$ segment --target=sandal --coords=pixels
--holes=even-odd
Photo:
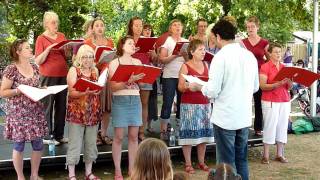
[[[261,131],[255,131],[255,135],[258,136],[262,136],[263,134],[263,132]]]
[[[198,168],[204,171],[208,172],[210,169],[205,163],[199,163],[198,166]]]
[[[192,165],[185,165],[185,172],[189,174],[194,174],[195,172],[194,167],[193,169]]]
[[[277,157],[273,160],[281,162],[282,163],[288,163],[288,159],[282,156],[278,156],[280,157]]]
[[[101,135],[103,144],[110,145],[112,145],[113,141],[113,139],[108,136],[102,136]]]
[[[92,173],[88,174],[90,175],[85,176],[85,180],[102,180],[100,178],[96,176]]]
[[[96,145],[99,145],[97,146],[103,145],[102,137],[101,136],[101,132],[99,131],[97,135]]]
[[[148,131],[146,132],[153,133],[154,133],[154,128],[151,127],[146,129]]]
[[[144,132],[139,132],[138,137],[138,141],[140,142],[144,140],[145,139]]]
[[[264,157],[261,159],[261,163],[264,164],[269,164],[270,163],[268,158]]]

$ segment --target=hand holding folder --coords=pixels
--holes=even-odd
[[[143,79],[136,81],[139,82],[151,84],[152,84],[160,74],[161,72],[161,68],[143,64],[141,65],[124,65],[120,64],[116,70],[112,78],[111,77],[111,81],[122,82],[128,82],[129,79],[132,74],[135,75],[141,74],[142,73],[146,75],[142,78]]]
[[[65,47],[70,46],[74,46],[79,45],[84,43],[83,40],[64,40],[52,47],[52,49],[63,49]]]
[[[97,48],[96,46],[95,53],[95,62],[99,63],[106,62],[108,63],[109,62],[115,58],[116,54],[116,50],[110,47],[104,46],[98,46]]]
[[[186,52],[189,45],[189,42],[177,42],[172,54],[173,55],[180,55],[180,53],[185,52]]]
[[[107,80],[108,74],[108,69],[105,69],[101,74],[99,77],[97,82],[91,81],[87,79],[82,78],[78,79],[74,86],[73,86],[77,91],[84,92],[88,89],[91,91],[102,90],[102,89],[105,85]]]
[[[274,79],[272,80],[275,81],[280,81],[286,78],[303,85],[307,87],[309,87],[314,81],[319,79],[320,77],[320,75],[311,71],[302,68],[294,67],[283,67],[278,73]]]
[[[49,86],[45,88],[38,88],[22,84],[17,87],[21,92],[22,93],[33,101],[36,102],[45,97],[51,94],[56,94],[61,91],[67,88],[67,85],[63,85]]]
[[[135,53],[147,53],[151,50],[154,49],[154,46],[157,39],[156,37],[140,37],[138,40],[136,45],[135,45],[139,50]]]

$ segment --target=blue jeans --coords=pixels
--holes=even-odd
[[[248,128],[244,128],[236,130],[228,130],[221,128],[218,126],[214,125],[214,133],[216,145],[216,152],[217,164],[222,163],[226,163],[232,166],[242,178],[244,180],[248,180],[249,178],[248,162],[247,155],[248,145],[247,145],[249,129]]]
[[[179,119],[180,119],[180,108],[181,98],[181,94],[178,89],[178,78],[163,78],[162,81],[163,90],[162,88],[163,94],[163,101],[160,118],[163,121],[169,122],[170,117],[171,113],[172,106],[175,94],[177,94],[177,107],[176,118]]]

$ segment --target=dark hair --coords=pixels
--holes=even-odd
[[[233,168],[229,165],[225,163],[224,163],[217,165],[216,169],[214,169],[210,170],[208,176],[208,180],[240,180],[242,179],[240,175],[236,174]]]
[[[194,58],[193,57],[192,53],[201,45],[203,45],[203,41],[202,41],[198,39],[196,39],[192,40],[189,44],[188,49],[187,47],[188,58],[190,59]]]
[[[21,45],[26,42],[28,41],[24,39],[17,39],[11,44],[10,49],[10,56],[12,57],[12,61],[16,62],[19,61],[19,55],[17,53],[18,49],[20,52],[21,48]]]
[[[127,35],[131,36],[135,35],[133,33],[133,22],[136,20],[141,20],[141,21],[143,20],[139,17],[137,16],[133,16],[135,17],[132,17],[129,21],[127,29],[128,29],[127,34]]]
[[[199,18],[197,21],[197,26],[199,23],[200,22],[207,22],[207,20],[203,18]]]
[[[101,21],[105,24],[105,23],[102,17],[98,16],[99,17],[94,18],[92,22],[91,27],[93,29],[95,22],[100,20]]]
[[[303,68],[305,64],[303,60],[302,59],[298,59],[296,63],[297,65],[302,64],[302,66]]]
[[[237,33],[237,29],[233,24],[226,20],[222,19],[215,24],[211,31],[215,36],[219,35],[221,39],[226,40],[234,40],[235,38],[235,34]]]
[[[273,49],[277,47],[281,49],[282,48],[281,45],[275,42],[271,42],[269,45],[268,50],[269,53],[271,53]]]
[[[149,24],[144,24],[143,26],[143,30],[148,28],[151,29],[151,37],[154,37],[154,34],[152,26]]]
[[[117,45],[117,49],[116,53],[118,56],[122,56],[124,54],[123,49],[124,44],[125,44],[128,39],[133,39],[133,37],[131,36],[125,36],[121,38],[120,38]]]

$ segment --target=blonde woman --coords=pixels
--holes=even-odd
[[[69,180],[75,180],[75,165],[79,162],[82,146],[84,143],[84,155],[83,159],[85,164],[85,180],[96,180],[101,179],[92,174],[92,163],[96,160],[98,151],[96,144],[97,125],[101,119],[100,102],[99,91],[94,91],[86,90],[84,93],[72,88],[79,78],[84,78],[93,81],[97,81],[98,71],[95,67],[94,60],[94,51],[89,45],[82,45],[77,53],[73,67],[71,67],[68,73],[67,79],[69,95],[68,100],[66,121],[68,121],[69,143],[67,154],[67,162],[69,173]]]
[[[139,146],[132,173],[131,180],[172,180],[173,176],[172,163],[171,164],[170,154],[166,145],[163,141],[153,138],[148,138],[142,142]]]
[[[58,16],[55,12],[49,11],[45,13],[43,19],[43,25],[45,30],[42,34],[38,36],[35,46],[35,62],[39,65],[40,73],[41,86],[66,85],[66,78],[68,71],[65,54],[65,50],[60,50],[52,49],[53,46],[62,41],[66,40],[64,34],[58,31],[59,20]],[[54,95],[50,95],[43,100],[46,109],[45,112],[46,118],[48,122],[50,134],[54,136],[56,145],[67,142],[67,140],[64,136],[65,117],[66,111],[66,103],[67,89],[61,92]],[[54,125],[51,123],[54,122]]]

